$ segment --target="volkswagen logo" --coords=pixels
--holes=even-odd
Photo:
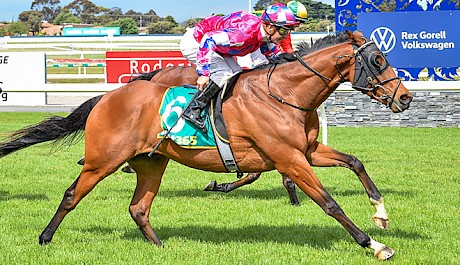
[[[387,53],[391,51],[395,46],[396,42],[396,37],[394,33],[391,29],[384,27],[379,27],[374,30],[371,34],[370,38],[377,46],[383,53]]]

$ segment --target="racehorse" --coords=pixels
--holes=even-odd
[[[299,51],[294,61],[272,65],[272,67],[250,71],[242,74],[235,85],[231,96],[223,104],[223,112],[233,153],[241,172],[262,172],[276,169],[280,174],[290,179],[329,215],[338,221],[360,246],[372,249],[378,259],[385,260],[393,256],[394,250],[384,244],[372,239],[351,221],[323,186],[310,166],[326,166],[337,165],[352,167],[354,171],[362,173],[365,169],[353,157],[344,155],[316,141],[319,132],[316,110],[338,86],[341,82],[350,81],[354,87],[385,105],[396,113],[403,111],[409,107],[412,96],[402,83],[375,44],[367,39],[359,32],[348,32],[330,39],[330,46],[314,51]],[[160,139],[156,136],[163,131],[158,111],[164,94],[170,86],[143,80],[137,80],[105,94],[86,101],[66,117],[55,116],[15,132],[0,144],[0,158],[10,153],[37,143],[71,137],[83,131],[85,140],[85,163],[79,175],[66,191],[56,213],[39,237],[39,244],[46,244],[52,241],[53,236],[67,214],[102,180],[114,172],[127,161],[137,173],[137,183],[129,209],[130,214],[147,240],[159,246],[163,245],[149,222],[151,204],[158,192],[163,174],[170,159],[190,167],[207,171],[227,172],[216,149],[183,149],[168,138],[161,143],[151,158],[147,155]],[[387,227],[387,214],[383,204],[383,199],[366,174],[362,183],[371,191],[371,201],[377,209],[376,217]]]
[[[144,80],[158,83],[162,83],[171,86],[179,86],[184,84],[195,85],[198,77],[197,73],[194,67],[169,67],[156,70],[152,72],[142,74],[129,81]],[[236,189],[242,186],[250,184],[257,180],[260,177],[261,173],[249,173],[244,177],[234,182],[217,184],[217,181],[212,181],[205,187],[205,191],[217,191],[226,193]],[[287,191],[292,205],[300,205],[300,203],[295,190],[295,184],[288,177],[282,176],[282,182]],[[122,168],[123,171],[129,173],[136,173],[129,165]],[[80,160],[79,164],[83,165],[85,160]]]
[[[144,73],[130,80],[129,82],[140,80],[145,80],[153,82],[160,83],[170,86],[180,86],[184,84],[195,85],[198,77],[197,73],[194,67],[169,67],[167,68],[161,68],[149,73]],[[245,185],[251,184],[260,177],[261,173],[249,173],[244,177],[234,182],[218,184],[215,180],[208,183],[209,184],[205,187],[205,191],[218,191],[227,193]],[[300,205],[300,203],[295,190],[295,184],[288,178],[282,175],[282,182],[287,191],[291,205]],[[121,169],[127,173],[136,173],[128,164]],[[85,161],[83,156],[77,163],[84,166]]]

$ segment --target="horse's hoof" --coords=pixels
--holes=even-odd
[[[39,244],[42,245],[46,245],[50,243],[51,241],[51,239],[46,239],[42,236],[40,234],[39,239]]]
[[[81,159],[77,161],[77,164],[82,165],[86,164],[85,163],[85,159],[83,156]]]
[[[291,201],[291,205],[296,206],[300,206],[300,202],[296,196],[295,198],[291,198],[290,201]]]
[[[391,258],[394,254],[396,252],[392,249],[384,245],[380,250],[375,252],[374,255],[379,260],[387,260]]]
[[[213,181],[209,182],[207,186],[205,187],[204,191],[214,191],[217,185],[217,183],[214,179]]]
[[[375,225],[381,229],[388,231],[389,229],[389,220],[387,219],[374,216],[373,217],[373,221]]]
[[[129,173],[136,173],[133,168],[129,165],[124,166],[121,170],[122,172]]]

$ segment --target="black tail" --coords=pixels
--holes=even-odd
[[[58,141],[70,137],[70,142],[78,138],[81,134],[85,127],[87,119],[91,111],[101,98],[103,96],[97,96],[88,100],[82,104],[66,117],[54,116],[44,120],[39,123],[21,129],[13,133],[6,139],[0,142],[0,158],[18,150],[28,147],[32,145],[53,140]]]

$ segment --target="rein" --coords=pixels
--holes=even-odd
[[[305,108],[291,104],[291,103],[287,102],[282,98],[274,94],[270,89],[269,85],[271,76],[275,69],[277,65],[276,61],[275,63],[271,65],[268,71],[267,76],[267,85],[269,93],[269,97],[270,96],[279,102],[294,108],[305,112],[313,111],[317,108]],[[300,63],[303,66],[321,78],[328,81],[332,81],[332,79],[328,77],[325,76],[307,64],[302,58],[298,52],[295,52],[295,57]],[[339,72],[341,76],[342,76],[340,72]]]
[[[373,41],[368,41],[359,47],[353,43],[354,51],[353,56],[347,55],[337,57],[336,68],[342,82],[338,82],[338,84],[346,81],[342,72],[338,66],[338,62],[341,58],[348,57],[355,57],[355,73],[352,88],[363,93],[371,92],[373,97],[376,99],[385,100],[389,99],[387,107],[391,108],[392,105],[397,92],[401,84],[401,79],[397,76],[380,81],[378,77],[381,73],[387,69],[389,65],[388,62],[381,52],[376,46]],[[286,102],[283,98],[276,95],[270,90],[270,78],[277,65],[277,61],[269,67],[267,74],[267,85],[270,96],[281,103],[302,111],[306,112],[315,110],[317,108],[305,108]],[[302,58],[298,52],[295,52],[295,57],[300,64],[313,73],[324,80],[332,81],[332,78],[327,77],[322,74],[307,64]],[[396,79],[398,79],[398,83],[391,96],[387,94],[384,84]],[[383,90],[383,95],[379,97],[376,96],[376,92],[379,88]],[[380,56],[384,63],[381,66],[376,59]],[[377,80],[377,85],[372,81]]]
[[[315,110],[315,108],[305,108],[291,104],[292,103],[287,102],[282,98],[274,94],[270,89],[269,85],[271,76],[275,69],[277,65],[276,61],[273,65],[271,65],[268,71],[267,76],[267,85],[269,93],[270,94],[267,94],[276,100],[281,103],[289,106],[302,111],[307,112]]]
[[[303,66],[312,72],[316,75],[328,81],[332,81],[332,79],[323,75],[316,70],[309,66],[302,58],[298,52],[295,52],[295,56],[296,58],[300,63]]]
[[[309,111],[313,111],[317,108],[306,108],[300,107],[285,101],[284,99],[274,94],[270,89],[270,78],[275,70],[276,67],[278,63],[276,61],[275,63],[271,65],[269,69],[268,68],[267,79],[268,95],[276,100],[281,103],[302,111],[308,112]],[[302,66],[306,68],[316,75],[327,81],[332,81],[332,78],[325,76],[306,63],[302,58],[298,52],[295,52],[295,57],[299,62]],[[343,77],[339,70],[340,77],[341,75],[343,80]]]

